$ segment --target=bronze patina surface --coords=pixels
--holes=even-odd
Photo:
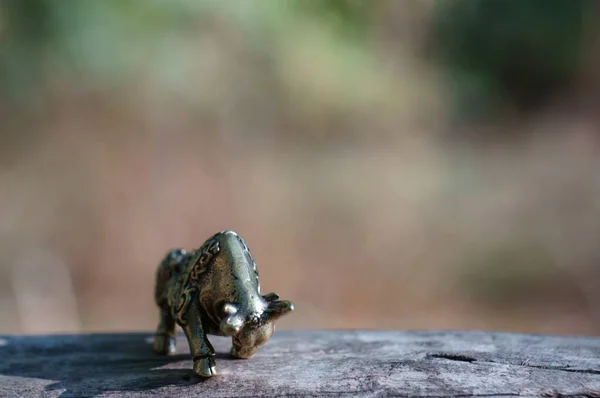
[[[231,356],[238,358],[249,358],[257,352],[258,348],[269,340],[275,329],[275,320],[294,309],[293,302],[280,300],[276,293],[260,294],[259,277],[256,264],[244,240],[235,231],[225,230],[210,237],[198,250],[172,249],[163,259],[157,271],[155,300],[160,309],[160,320],[153,343],[153,349],[157,354],[166,355],[175,353],[175,324],[180,325],[185,332],[194,362],[194,372],[203,377],[211,377],[217,373],[215,365],[215,351],[207,338],[207,334],[232,337]]]

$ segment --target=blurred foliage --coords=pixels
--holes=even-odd
[[[455,0],[436,2],[432,18],[432,27],[434,32],[437,55],[446,68],[447,82],[451,88],[456,113],[463,117],[479,116],[487,114],[497,106],[507,106],[522,110],[528,110],[538,105],[546,98],[568,83],[577,70],[581,55],[584,30],[584,15],[591,12],[594,5],[593,0],[528,0],[516,1],[494,0]]]
[[[230,3],[214,0],[116,0],[65,2],[46,0],[0,0],[0,101],[28,109],[41,105],[54,94],[111,90],[134,93],[140,90],[128,90],[130,86],[145,87],[152,92],[154,100],[178,100],[188,112],[203,116],[205,123],[217,125],[225,109],[235,109],[238,118],[228,118],[227,128],[244,130],[246,135],[265,130],[265,123],[285,123],[288,137],[296,133],[302,143],[311,142],[310,131],[336,129],[350,136],[354,127],[398,113],[389,111],[391,102],[400,102],[390,82],[390,73],[382,73],[369,43],[373,2],[362,0],[281,0]],[[126,101],[126,96],[112,96],[111,102]],[[403,104],[407,116],[415,113],[410,107]]]
[[[102,80],[103,85],[112,80],[119,82],[135,73],[140,65],[158,58],[164,61],[163,54],[158,54],[163,46],[177,45],[171,39],[183,30],[197,29],[202,32],[202,16],[222,12],[237,21],[248,35],[248,44],[261,43],[268,46],[281,31],[293,27],[298,17],[320,21],[340,35],[352,34],[354,40],[364,37],[369,25],[368,10],[372,3],[359,0],[300,1],[296,0],[238,3],[231,7],[232,3],[226,3],[210,0],[105,0],[97,2],[59,2],[48,0],[3,0],[0,4],[0,81],[2,92],[11,96],[22,94],[39,83],[46,68],[51,65],[68,74],[89,75]],[[186,48],[175,49],[170,47],[169,57],[179,52],[185,52]],[[57,73],[54,68],[50,73]]]
[[[350,35],[353,40],[362,41],[367,38],[373,24],[373,19],[372,17],[375,3],[371,1],[359,0],[294,0],[293,5],[295,10],[305,14],[312,18],[316,18],[332,28],[337,32],[343,35]]]
[[[177,91],[198,97],[188,79],[201,67],[203,54],[199,53],[198,36],[219,24],[218,33],[227,37],[229,29],[242,34],[224,45],[243,49],[253,60],[245,59],[246,81],[263,79],[262,87],[272,87],[265,97],[282,96],[291,100],[288,106],[298,111],[299,120],[319,119],[321,114],[337,114],[338,119],[349,119],[359,109],[384,109],[395,96],[384,92],[393,90],[372,53],[370,38],[377,21],[375,17],[376,2],[364,0],[280,0],[232,3],[215,0],[109,0],[98,1],[0,0],[0,99],[33,100],[41,98],[37,89],[52,79],[69,79],[82,89],[121,87],[134,77],[147,76],[156,84],[165,84],[168,92]],[[430,23],[434,34],[436,50],[453,96],[449,102],[459,117],[484,116],[500,106],[528,109],[538,104],[569,82],[576,72],[581,56],[585,14],[592,12],[593,0],[454,0],[434,2]],[[215,99],[215,110],[224,105]],[[257,75],[269,69],[269,77]]]
[[[3,94],[17,100],[22,95],[34,95],[37,85],[48,75],[93,77],[105,84],[113,80],[117,83],[132,75],[142,63],[152,61],[151,57],[168,37],[164,37],[166,27],[172,34],[189,27],[191,22],[198,17],[198,12],[206,2],[148,0],[144,2],[109,0],[97,2],[59,2],[48,0],[3,0],[0,4],[1,31],[0,52],[0,83]],[[93,80],[85,79],[87,83],[93,84]]]

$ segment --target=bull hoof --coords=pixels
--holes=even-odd
[[[176,350],[176,345],[175,338],[171,336],[158,335],[154,337],[153,345],[153,349],[156,354],[163,355],[167,355],[174,354]]]
[[[205,377],[206,378],[211,377],[217,374],[216,365],[214,358],[210,357],[206,358],[199,359],[194,362],[194,369],[195,373],[201,377]]]

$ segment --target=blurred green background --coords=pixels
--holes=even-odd
[[[155,268],[170,247],[197,248],[214,232],[232,228],[244,236],[258,263],[263,291],[274,291],[296,303],[297,311],[280,321],[281,328],[488,329],[550,333],[600,334],[600,227],[600,149],[598,3],[591,0],[115,0],[92,1],[0,0],[0,333],[26,333],[151,330],[159,319],[152,297]]]

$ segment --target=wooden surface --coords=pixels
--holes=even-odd
[[[255,357],[248,360],[232,360],[227,357],[229,343],[225,338],[211,337],[218,354],[217,365],[222,374],[206,381],[196,378],[191,371],[192,364],[184,337],[179,337],[177,354],[172,357],[161,357],[153,355],[149,342],[150,334],[105,334],[70,336],[0,337],[0,397],[274,397],[278,396],[295,397],[307,396],[326,397],[349,396],[372,397],[396,396],[449,397],[491,397],[514,396],[559,397],[600,397],[600,338],[560,337],[498,333],[473,332],[277,331],[273,339],[264,346]]]

